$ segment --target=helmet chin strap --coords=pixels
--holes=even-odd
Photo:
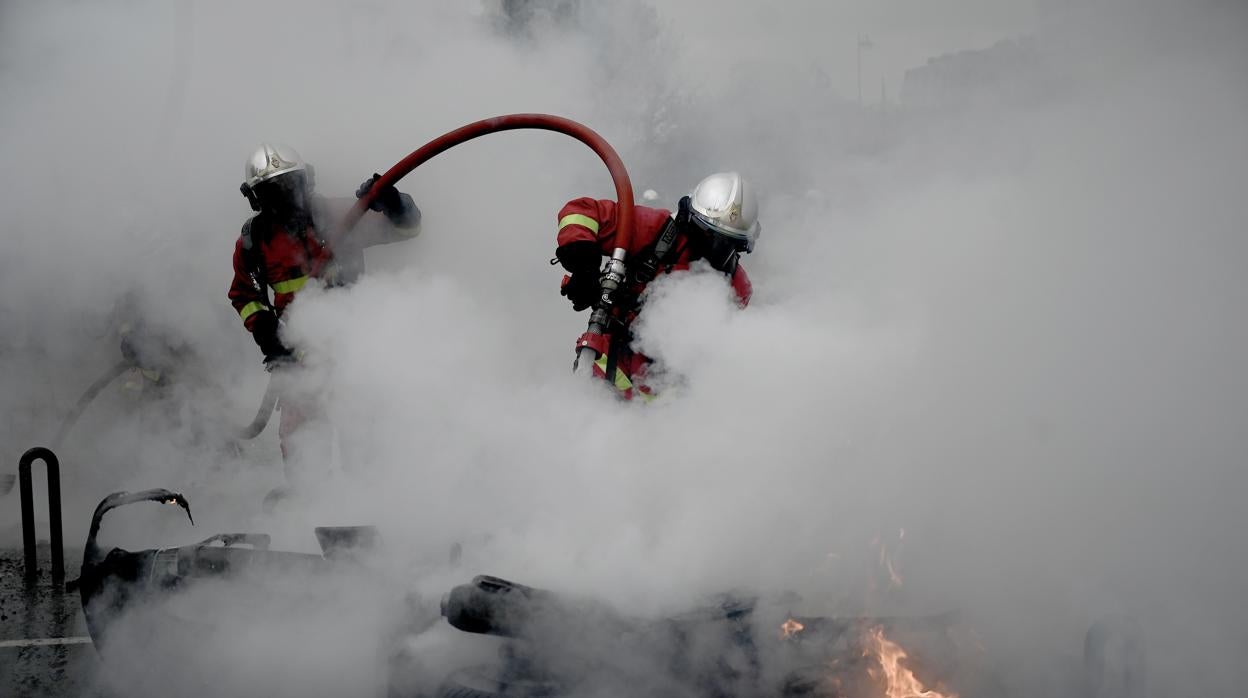
[[[687,230],[692,224],[692,208],[690,196],[684,196],[679,200],[677,212],[675,218],[677,225]]]
[[[728,275],[734,274],[739,263],[739,251],[735,242],[715,233],[705,232],[710,239],[703,256],[713,268]]]

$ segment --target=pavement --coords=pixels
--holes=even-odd
[[[76,591],[54,590],[50,576],[50,547],[42,541],[38,546],[40,576],[32,587],[25,584],[23,558],[21,550],[0,549],[0,697],[85,696],[103,698],[113,696],[103,687],[100,662],[87,632],[79,596]],[[69,581],[78,578],[82,552],[79,548],[65,550],[66,576]]]

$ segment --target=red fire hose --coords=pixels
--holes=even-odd
[[[617,244],[603,279],[601,296],[591,315],[587,331],[577,343],[578,353],[574,369],[581,366],[588,368],[606,346],[605,333],[615,299],[615,291],[624,284],[624,262],[633,231],[634,205],[632,185],[623,163],[614,149],[597,133],[580,123],[558,116],[543,114],[512,114],[487,119],[468,124],[436,138],[402,159],[379,178],[368,193],[359,199],[343,220],[343,235],[353,228],[380,190],[394,184],[418,166],[452,147],[486,134],[517,129],[537,129],[559,132],[577,139],[589,146],[606,164],[615,186],[619,214]]]

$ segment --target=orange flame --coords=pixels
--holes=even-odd
[[[867,651],[867,655],[873,651],[882,669],[885,686],[885,698],[958,698],[957,694],[948,694],[928,689],[903,662],[908,656],[904,649],[884,636],[882,626],[877,626],[868,633],[872,645]]]
[[[805,626],[794,619],[790,618],[781,625],[781,639],[788,639],[794,636],[803,630]]]

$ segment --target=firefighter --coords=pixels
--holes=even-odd
[[[350,234],[334,240],[335,224],[353,201],[332,201],[314,193],[313,170],[294,149],[283,145],[261,144],[245,163],[245,180],[240,189],[256,213],[243,224],[233,257],[234,275],[228,297],[263,354],[266,370],[282,373],[295,362],[295,353],[283,340],[280,332],[282,312],[306,284],[313,282],[329,287],[351,284],[363,272],[365,247],[413,238],[419,232],[420,212],[411,197],[391,186],[378,193],[369,208],[382,216],[366,216]],[[316,396],[283,391],[280,403],[279,437],[284,461],[291,457],[290,436],[306,421],[322,415]],[[356,198],[364,196],[380,175],[375,174],[358,187]]]
[[[224,426],[218,407],[226,402],[224,393],[214,381],[202,356],[180,331],[156,318],[141,292],[131,289],[118,298],[109,317],[113,334],[119,345],[122,362],[90,386],[61,424],[54,443],[62,443],[87,408],[110,381],[119,375],[121,391],[142,435],[162,434],[182,447],[205,446],[226,457],[238,455],[238,447],[231,437],[223,437]]]
[[[154,330],[144,317],[136,315],[120,319],[115,326],[121,354],[131,367],[126,371],[122,386],[127,395],[136,399],[147,397],[160,397],[172,383],[174,374],[190,352],[189,346],[182,342],[176,342],[167,334]],[[128,293],[126,301],[133,303],[133,295]]]
[[[640,309],[640,294],[656,275],[684,271],[700,259],[727,277],[742,308],[748,304],[752,292],[750,280],[739,262],[739,255],[752,251],[761,229],[757,219],[757,203],[752,189],[737,172],[717,173],[702,180],[688,196],[681,198],[676,212],[636,205],[634,220],[635,229],[628,252],[629,274],[622,289],[624,297],[616,301],[612,327],[594,348],[600,352],[593,371],[598,378],[612,377],[611,381],[620,396],[628,400],[640,393],[643,398],[653,397],[653,390],[643,382],[649,359],[631,350],[631,325]],[[561,291],[578,312],[595,305],[601,296],[600,275],[603,256],[611,255],[616,245],[617,205],[614,201],[584,197],[570,201],[559,211],[556,259],[567,271]]]

